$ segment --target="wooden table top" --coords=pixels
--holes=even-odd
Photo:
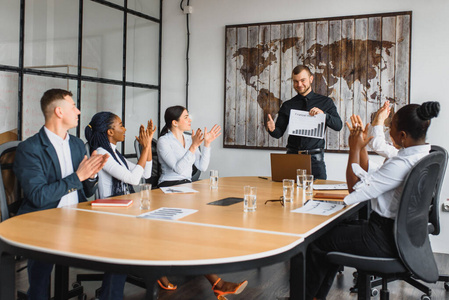
[[[191,194],[165,194],[159,189],[151,191],[151,206],[148,211],[162,207],[191,208],[199,211],[176,221],[157,220],[136,218],[141,213],[139,193],[116,198],[131,198],[135,201],[130,207],[93,207],[88,203],[82,203],[77,206],[53,209],[20,215],[0,223],[0,238],[12,245],[47,252],[51,252],[73,257],[88,258],[93,260],[134,265],[180,265],[222,263],[266,257],[292,249],[312,233],[341,215],[354,206],[349,206],[330,216],[319,216],[290,212],[303,204],[302,190],[297,189],[294,201],[283,206],[277,202],[264,204],[266,200],[279,198],[282,194],[282,183],[253,177],[227,177],[219,179],[219,189],[210,190],[208,180],[200,181],[185,185],[199,191]],[[228,197],[243,197],[243,189],[245,185],[257,186],[257,212],[244,213],[243,202],[228,206],[207,205],[207,203]]]

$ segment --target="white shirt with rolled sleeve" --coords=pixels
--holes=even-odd
[[[114,159],[108,151],[101,147],[97,148],[97,153],[102,155],[108,153],[109,157],[103,169],[99,171],[98,175],[99,177],[98,182],[99,194],[100,198],[104,198],[108,197],[112,195],[112,179],[115,178],[119,180],[123,183],[134,185],[139,184],[142,177],[147,178],[151,178],[152,168],[152,161],[147,161],[144,169],[139,165],[132,162],[126,159],[127,165],[128,163],[128,168],[124,165],[122,161],[118,158],[119,163]],[[110,145],[114,153],[116,149],[116,145],[111,143]]]
[[[159,183],[166,181],[177,181],[186,179],[191,181],[192,175],[192,169],[193,163],[201,171],[206,171],[210,160],[210,155],[211,151],[210,147],[203,147],[202,153],[199,148],[193,154],[189,149],[192,143],[192,137],[183,133],[185,143],[184,147],[176,138],[170,130],[168,133],[159,138],[157,145],[157,151],[159,160],[161,167],[161,175],[159,179]]]
[[[409,147],[399,150],[396,156],[389,159],[376,171],[371,173],[367,173],[357,164],[352,164],[352,168],[354,172],[361,180],[354,185],[354,191],[344,198],[344,202],[349,205],[371,199],[372,209],[380,215],[387,218],[395,219],[398,210],[400,197],[402,192],[405,178],[414,165],[422,158],[428,154],[431,147],[429,144],[416,146]]]

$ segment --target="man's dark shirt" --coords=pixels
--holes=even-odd
[[[278,113],[278,118],[277,118],[274,131],[269,133],[272,137],[277,138],[282,137],[287,128],[289,122],[290,112],[291,109],[307,111],[314,107],[321,109],[326,115],[326,128],[329,127],[336,131],[341,131],[343,123],[331,98],[318,94],[317,94],[312,91],[304,97],[299,94],[287,101],[283,103]],[[287,144],[287,148],[294,150],[308,150],[320,148],[320,149],[324,149],[325,145],[325,140],[321,139],[298,136],[293,135],[289,135]]]

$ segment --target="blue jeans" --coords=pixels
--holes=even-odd
[[[35,260],[29,259],[27,264],[28,266],[29,289],[27,293],[28,297],[28,300],[49,300],[49,296],[50,278],[53,267],[53,264]],[[105,273],[103,279],[101,296],[100,297],[101,300],[119,300],[123,299],[123,293],[127,275],[119,274]]]

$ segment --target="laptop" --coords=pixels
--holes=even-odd
[[[311,174],[311,156],[303,154],[286,154],[270,153],[271,163],[271,171],[272,181],[281,181],[284,179],[292,179],[296,181],[296,169],[307,169],[307,174]]]

